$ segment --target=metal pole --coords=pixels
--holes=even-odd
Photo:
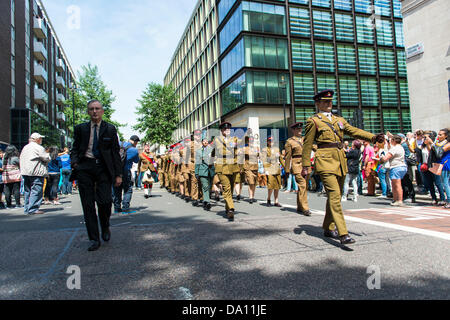
[[[72,138],[74,138],[75,122],[75,100],[74,96],[75,92],[75,88],[74,87],[72,91],[72,95],[73,111],[73,127]]]
[[[284,99],[283,103],[284,119],[284,126],[285,140],[287,140],[288,139],[287,134],[287,127],[286,110],[286,102]]]

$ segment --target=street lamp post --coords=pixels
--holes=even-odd
[[[284,122],[284,126],[285,138],[287,141],[288,135],[287,130],[287,126],[286,109],[286,98],[283,98],[283,104]],[[281,89],[283,89],[283,93],[285,91],[286,87],[286,83],[285,76],[283,75],[281,75],[281,79],[279,84]]]
[[[75,124],[75,93],[77,90],[76,84],[75,83],[71,83],[70,87],[72,90],[72,101],[73,117],[72,122],[73,127],[73,131],[72,133],[74,136]]]

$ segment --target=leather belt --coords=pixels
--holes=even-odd
[[[102,164],[102,163],[101,159],[93,158],[84,157],[82,161],[95,162],[95,164]]]
[[[302,158],[302,155],[296,155],[291,157],[294,159],[297,158]]]
[[[318,149],[329,148],[334,148],[343,149],[344,146],[343,143],[339,142],[340,143],[323,143],[318,145]]]

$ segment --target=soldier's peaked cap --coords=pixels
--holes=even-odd
[[[232,127],[231,123],[227,122],[224,122],[219,125],[219,129],[230,129]]]
[[[303,123],[302,122],[299,122],[295,123],[289,127],[292,129],[302,128],[303,127]]]
[[[318,93],[313,97],[314,101],[327,100],[333,100],[334,92],[334,91],[330,89],[326,89]]]

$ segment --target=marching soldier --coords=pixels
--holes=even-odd
[[[269,137],[267,141],[267,147],[262,150],[261,157],[262,162],[264,167],[265,173],[268,177],[268,194],[267,205],[271,207],[271,198],[273,192],[274,194],[274,206],[281,207],[281,205],[278,198],[281,187],[281,171],[280,166],[281,162],[281,156],[280,151],[278,147],[274,146],[274,142],[273,137]]]
[[[202,139],[201,137],[202,131],[197,129],[193,133],[194,138],[190,145],[189,151],[190,153],[189,175],[190,183],[190,196],[193,202],[192,205],[197,207],[201,198],[201,191],[199,188],[199,182],[196,176],[195,172],[196,166],[195,167],[196,157],[196,152],[202,148]]]
[[[297,199],[297,212],[307,216],[311,215],[309,208],[307,196],[307,186],[305,178],[302,175],[302,158],[303,146],[302,131],[303,123],[298,122],[290,126],[293,131],[293,136],[286,141],[285,148],[285,167],[286,177],[289,181],[289,175],[291,174],[295,175],[295,179],[298,186]],[[308,160],[310,157],[308,155]]]
[[[244,167],[243,165],[244,170],[245,180],[248,185],[249,191],[249,203],[251,204],[257,201],[254,198],[257,184],[258,180],[258,165],[259,151],[259,147],[254,145],[254,138],[246,136],[245,139],[247,144],[244,148]]]
[[[213,154],[216,158],[215,171],[218,175],[223,188],[223,196],[226,203],[226,213],[229,221],[234,221],[234,214],[235,210],[232,195],[236,177],[240,170],[237,160],[238,138],[230,136],[231,132],[231,124],[228,122],[224,122],[219,127],[221,134],[220,136],[215,138],[213,145],[214,147]]]
[[[180,173],[179,177],[181,198],[188,202],[190,201],[190,195],[189,191],[190,183],[190,178],[189,176],[190,170],[189,166],[190,162],[190,147],[191,139],[188,137],[184,139],[184,144],[180,148],[180,157],[181,161],[180,168]]]
[[[195,170],[195,175],[199,180],[201,185],[203,196],[203,208],[208,212],[211,208],[210,199],[211,183],[215,173],[213,161],[211,154],[213,150],[209,145],[209,140],[205,137],[202,142],[202,147],[196,151]]]
[[[311,165],[311,150],[315,140],[317,143],[318,149],[315,155],[315,170],[319,174],[322,181],[328,197],[326,208],[326,213],[323,224],[324,236],[340,239],[341,244],[351,244],[356,241],[349,236],[344,218],[341,200],[343,186],[347,172],[347,163],[344,151],[344,143],[343,138],[344,134],[360,139],[373,142],[378,141],[384,141],[384,134],[375,135],[349,125],[347,121],[342,117],[336,116],[331,113],[334,90],[324,90],[314,96],[314,100],[319,113],[309,118],[306,123],[304,143],[302,157],[302,163],[303,167],[301,175],[306,178]]]

